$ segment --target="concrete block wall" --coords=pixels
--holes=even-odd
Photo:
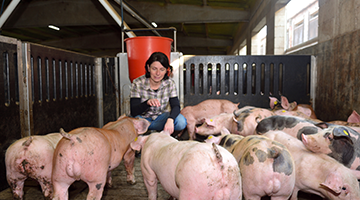
[[[353,110],[360,112],[360,82],[359,78],[360,72],[360,61],[359,57],[360,49],[360,31],[359,14],[358,9],[360,5],[360,0],[319,0],[319,43],[317,47],[318,86],[316,92],[316,98],[318,103],[317,108],[317,115],[325,120],[341,119],[346,120]],[[326,102],[326,104],[322,104],[319,102]]]

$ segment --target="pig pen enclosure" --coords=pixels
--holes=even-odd
[[[6,150],[12,142],[23,137],[31,135],[42,135],[58,131],[61,127],[68,131],[83,126],[100,127],[109,122],[116,120],[119,115],[129,113],[130,85],[128,74],[126,53],[119,53],[117,57],[111,58],[98,58],[20,41],[15,39],[0,36],[0,72],[0,107],[1,113],[0,128],[1,132],[0,139],[0,188],[1,192],[0,199],[11,198],[9,195],[5,198],[6,194],[11,194],[6,178],[6,174],[4,158]],[[269,96],[279,97],[285,95],[289,100],[307,104],[314,103],[313,87],[315,87],[313,76],[316,67],[311,56],[306,55],[284,56],[193,56],[183,55],[178,52],[171,52],[171,64],[174,68],[174,79],[177,85],[181,106],[195,105],[206,99],[227,99],[233,102],[240,102],[240,107],[248,105],[269,108]],[[142,181],[139,166],[139,158],[136,158],[137,176],[138,182]],[[26,190],[24,199],[34,199],[31,190]],[[122,199],[117,195],[105,197],[109,193],[104,192],[104,199]],[[27,186],[35,186],[38,194],[40,188],[30,179]],[[138,198],[126,197],[123,199],[147,199],[146,193]],[[124,173],[122,164],[118,168],[116,173]],[[125,188],[138,187],[120,184]],[[86,185],[78,184],[83,189],[77,191],[83,191]],[[164,199],[168,197],[164,191],[160,190],[163,194]],[[136,194],[139,189],[129,189]],[[143,184],[141,190],[147,192]],[[115,185],[114,190],[119,187]]]

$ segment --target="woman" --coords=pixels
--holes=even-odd
[[[169,75],[172,71],[172,66],[170,66],[168,58],[164,53],[158,52],[154,52],[146,62],[145,66],[146,74],[135,79],[132,84],[130,98],[131,115],[137,117],[139,116],[148,120],[151,124],[147,130],[154,130],[159,131],[163,130],[172,133],[175,131],[182,131],[186,126],[186,118],[180,114],[180,105],[175,84],[173,80],[169,79]],[[170,103],[170,113],[167,108]]]

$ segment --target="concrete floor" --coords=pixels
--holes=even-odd
[[[134,185],[129,185],[126,181],[126,173],[125,168],[123,162],[114,170],[112,172],[113,187],[111,188],[106,187],[102,196],[102,200],[146,200],[148,199],[146,187],[145,187],[141,171],[140,162],[141,158],[135,157],[135,176],[137,183]],[[45,199],[42,194],[41,189],[38,183],[31,179],[25,182],[24,195],[24,200],[34,200]],[[81,181],[77,181],[70,186],[69,191],[69,200],[82,200],[86,199],[87,194],[88,190],[87,184]],[[323,200],[323,199],[315,195],[299,192],[298,200]],[[170,196],[162,187],[160,183],[158,183],[158,196],[157,200],[168,200]],[[0,192],[0,200],[8,200],[13,199],[10,187]],[[185,133],[177,138],[180,140],[188,140],[189,138],[186,130]],[[197,135],[197,140],[202,141],[207,138]],[[268,199],[270,198],[262,198],[262,200]]]
[[[102,200],[148,200],[147,192],[146,188],[144,184],[140,166],[140,158],[135,158],[135,177],[137,182],[135,185],[131,185],[127,184],[126,179],[126,173],[123,161],[112,173],[113,187],[104,189]],[[28,180],[25,182],[24,195],[24,200],[34,200],[45,199],[41,192],[41,188],[37,182],[33,180]],[[88,190],[87,184],[81,181],[76,181],[78,182],[73,183],[69,190],[70,200],[82,200],[86,199],[87,194]],[[0,200],[9,200],[13,199],[12,194],[10,188],[0,191]],[[160,186],[162,185],[158,184],[158,200],[166,200],[171,196]]]
[[[147,200],[147,191],[143,181],[140,165],[140,158],[135,158],[135,174],[137,183],[135,185],[131,185],[127,184],[126,179],[126,173],[124,165],[122,163],[112,172],[113,186],[112,188],[105,188],[103,195],[102,200]],[[37,182],[31,179],[25,182],[24,195],[24,200],[34,200],[45,199],[41,192],[41,188]],[[70,200],[85,200],[88,192],[87,184],[81,181],[77,181],[70,187],[69,192]],[[163,189],[160,183],[158,185],[158,200],[165,200],[169,199],[170,195]],[[0,191],[0,200],[9,200],[13,199],[12,194],[10,188]],[[299,200],[323,200],[319,196],[302,193],[299,193]]]

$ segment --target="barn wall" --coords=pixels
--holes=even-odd
[[[319,44],[317,49],[318,53],[317,57],[318,69],[318,85],[316,93],[316,97],[319,103],[316,110],[318,116],[326,120],[341,119],[346,120],[353,110],[360,112],[360,101],[358,100],[360,96],[360,79],[359,81],[360,70],[359,66],[360,60],[358,57],[360,49],[360,25],[357,20],[359,19],[359,12],[360,0],[355,0],[333,1],[319,0]],[[320,104],[320,102],[326,102],[326,104]]]
[[[360,6],[360,0],[355,0],[333,1],[319,0],[319,29],[318,38],[319,42],[317,45],[298,51],[292,54],[306,54],[315,56],[317,64],[317,83],[315,99],[315,111],[318,118],[326,121],[339,119],[346,120],[353,110],[360,112],[360,60],[359,56],[360,50],[360,24],[357,20],[359,16],[358,10]]]

